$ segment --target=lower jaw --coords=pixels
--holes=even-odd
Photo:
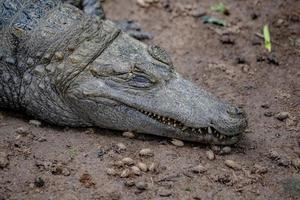
[[[222,145],[233,145],[237,143],[240,139],[241,135],[237,135],[230,137],[225,138],[227,139],[222,139],[222,140],[214,136],[209,134],[205,134],[201,135],[202,134],[197,135],[189,133],[183,133],[179,131],[176,131],[176,133],[172,135],[172,138],[180,139],[181,140],[199,143],[204,144]]]

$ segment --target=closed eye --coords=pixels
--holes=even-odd
[[[136,74],[132,76],[128,81],[128,83],[130,86],[142,88],[146,88],[152,86],[153,83],[150,79],[143,75]]]

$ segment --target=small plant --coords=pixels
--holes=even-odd
[[[263,30],[263,34],[265,43],[265,47],[270,53],[271,51],[271,42],[269,29],[268,25],[264,25]]]

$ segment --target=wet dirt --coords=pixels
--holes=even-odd
[[[0,199],[68,199],[181,199],[271,199],[275,200],[300,198],[299,190],[300,168],[299,164],[300,150],[300,2],[296,0],[278,1],[235,1],[229,0],[223,1],[230,11],[229,17],[212,11],[209,7],[219,1],[202,0],[162,1],[145,8],[139,7],[134,0],[108,0],[103,3],[108,19],[131,19],[139,22],[144,30],[153,33],[154,39],[145,43],[157,43],[172,55],[175,67],[184,76],[221,98],[235,104],[241,105],[246,110],[249,120],[249,127],[241,141],[231,149],[229,154],[216,154],[214,159],[208,159],[207,150],[212,149],[217,152],[219,148],[187,142],[183,147],[173,145],[170,139],[139,134],[134,138],[123,137],[121,132],[99,129],[75,129],[50,126],[44,123],[39,128],[29,123],[30,118],[19,113],[1,111],[0,122]],[[149,166],[153,163],[150,171],[140,171],[138,176],[123,171],[132,167],[114,163],[126,157],[131,157],[135,163],[142,162]],[[202,23],[201,18],[192,16],[195,8],[204,10],[207,14],[224,20],[229,24],[225,27]],[[267,52],[260,37],[255,33],[260,33],[264,24],[269,24],[272,41],[272,53]],[[144,148],[150,148],[153,152],[153,156],[142,156],[138,153]],[[287,118],[276,116],[281,112],[288,112]],[[124,173],[123,178],[113,173]]]

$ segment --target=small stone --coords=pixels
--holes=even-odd
[[[219,153],[221,151],[221,147],[219,146],[212,146],[211,149],[214,153]]]
[[[146,149],[142,149],[139,153],[140,156],[153,156],[154,154],[152,150],[148,148],[144,148]]]
[[[184,143],[180,140],[176,139],[172,139],[171,143],[176,146],[180,147],[184,146]]]
[[[230,34],[222,34],[221,38],[220,39],[221,43],[226,44],[230,44],[231,45],[235,44],[235,41],[234,37]]]
[[[138,182],[135,184],[137,188],[137,189],[142,190],[146,190],[148,186],[148,184],[142,181]]]
[[[207,152],[206,150],[206,155],[209,160],[214,160],[215,159],[215,155],[213,151],[209,150]]]
[[[242,168],[242,166],[234,161],[232,160],[225,160],[225,164],[226,166],[235,170],[241,170]]]
[[[96,156],[99,158],[103,157],[105,154],[106,153],[104,149],[100,147],[99,147],[96,152]]]
[[[35,179],[34,184],[35,186],[41,188],[39,187],[43,187],[45,183],[43,179],[40,177],[39,177]]]
[[[264,174],[268,172],[268,169],[267,168],[262,166],[258,164],[256,164],[255,163],[253,172],[257,174]]]
[[[130,173],[130,170],[128,169],[126,169],[122,171],[120,175],[121,178],[125,178],[129,177]]]
[[[134,163],[133,159],[129,158],[130,157],[126,157],[122,159],[122,162],[126,165],[133,165]]]
[[[281,112],[275,115],[276,120],[277,119],[281,121],[282,121],[288,118],[289,116],[289,112]]]
[[[113,176],[117,175],[117,173],[115,169],[111,168],[107,168],[106,171],[107,174],[111,176]]]
[[[279,62],[277,56],[274,54],[268,54],[267,56],[267,60],[268,64],[272,64],[278,66],[279,64]]]
[[[82,184],[84,186],[87,188],[94,187],[95,185],[95,184],[92,179],[91,175],[86,172],[83,174],[82,174],[79,180]]]
[[[264,116],[269,117],[271,117],[275,114],[273,112],[269,111],[268,111],[264,113]]]
[[[3,169],[9,165],[8,154],[4,152],[0,152],[0,169]]]
[[[43,137],[40,137],[36,140],[39,142],[43,142],[47,141],[47,139]]]
[[[125,151],[126,149],[126,148],[125,144],[121,143],[118,143],[117,146],[120,151]]]
[[[135,184],[136,183],[132,180],[128,180],[124,182],[125,186],[130,187],[134,186]]]
[[[191,169],[193,171],[191,172],[198,173],[203,173],[207,171],[207,168],[200,164],[196,166]]]
[[[37,120],[30,120],[29,123],[30,124],[34,126],[39,127],[41,126],[41,122]]]
[[[223,154],[227,154],[231,153],[232,149],[230,148],[232,147],[226,146],[222,148],[220,153]]]
[[[300,158],[296,158],[292,160],[292,164],[296,169],[300,170]]]
[[[138,5],[145,8],[150,6],[151,5],[144,0],[138,0],[136,1]]]
[[[22,136],[26,136],[32,133],[31,132],[29,129],[29,128],[20,127],[16,129],[16,133],[22,135]]]
[[[281,158],[280,154],[276,151],[275,150],[271,150],[270,149],[269,154],[268,156],[273,160],[279,160]]]
[[[194,9],[189,12],[190,15],[194,17],[201,17],[205,15],[206,15],[206,13],[205,9],[202,8],[202,7],[198,7]]]
[[[157,167],[157,164],[153,162],[149,165],[149,168],[148,166],[149,171],[153,172],[156,171]]]
[[[124,132],[122,135],[125,137],[129,138],[133,138],[136,136],[131,132]]]
[[[172,195],[172,192],[169,190],[164,188],[160,188],[158,192],[159,196],[164,197],[168,197]]]
[[[113,164],[113,166],[115,166],[119,168],[120,168],[124,167],[124,163],[121,161],[115,161]]]
[[[141,174],[141,170],[136,166],[132,166],[131,169],[133,173],[134,174],[138,176]]]
[[[146,172],[148,169],[147,165],[141,162],[139,162],[138,161],[137,166],[141,171]]]
[[[67,168],[63,168],[61,174],[65,176],[70,176],[71,173],[70,172]]]

